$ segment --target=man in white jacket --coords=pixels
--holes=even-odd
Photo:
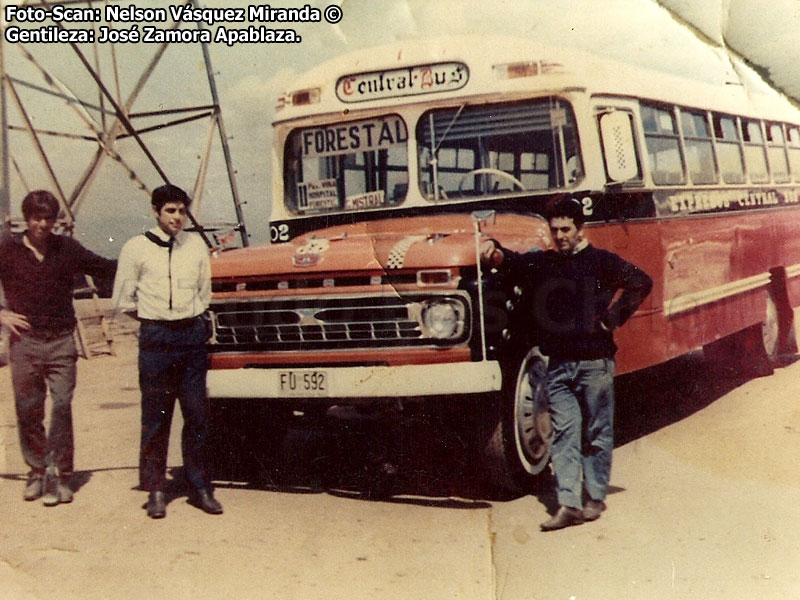
[[[205,346],[206,327],[203,315],[209,304],[211,287],[208,249],[198,235],[183,231],[191,201],[182,189],[168,184],[155,189],[152,194],[152,207],[158,224],[153,229],[128,241],[121,250],[112,300],[118,311],[135,312],[140,323],[139,344],[139,379],[142,398],[142,427],[139,470],[141,488],[149,492],[146,514],[155,519],[166,516],[166,500],[164,492],[168,443],[175,398],[179,401],[184,420],[182,447],[186,478],[192,490],[190,501],[208,514],[220,514],[224,510],[215,498],[205,469],[208,411],[206,392],[207,355]]]

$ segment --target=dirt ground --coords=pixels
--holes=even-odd
[[[216,494],[226,509],[222,516],[210,516],[189,505],[180,481],[179,418],[174,424],[169,457],[175,479],[165,520],[152,521],[144,513],[145,494],[136,489],[139,417],[135,338],[125,326],[115,328],[116,355],[81,360],[74,406],[77,469],[75,502],[53,508],[21,500],[26,470],[19,452],[8,367],[0,368],[0,496],[6,515],[0,528],[0,599],[274,598],[289,599],[385,598],[549,600],[664,599],[797,599],[800,595],[800,364],[790,360],[772,376],[744,381],[731,376],[697,354],[618,380],[617,441],[608,511],[596,522],[545,535],[538,529],[555,502],[548,486],[528,497],[498,497],[485,487],[460,432],[435,417],[392,414],[389,419],[344,413],[329,418],[321,429],[298,423],[280,444],[275,457],[283,466],[255,484],[218,482]],[[389,457],[398,471],[381,495],[372,488],[382,460]]]

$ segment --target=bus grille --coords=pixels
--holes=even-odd
[[[210,307],[214,329],[211,345],[215,352],[228,350],[289,351],[323,349],[349,349],[395,347],[440,347],[461,344],[468,340],[471,320],[468,295],[462,292],[440,294],[382,295],[304,299],[285,299],[231,300],[213,301]],[[430,337],[421,317],[424,307],[437,300],[457,304],[461,312],[462,322],[456,336],[444,340]]]

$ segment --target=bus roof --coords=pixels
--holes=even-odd
[[[798,121],[798,110],[784,96],[769,86],[747,66],[717,54],[719,68],[705,68],[700,79],[676,75],[653,68],[643,68],[574,49],[543,45],[528,40],[505,36],[471,35],[424,39],[411,39],[354,51],[326,61],[296,79],[292,87],[278,101],[275,123],[313,115],[342,113],[365,108],[394,107],[405,104],[457,99],[491,97],[496,101],[498,93],[557,93],[564,90],[584,90],[591,95],[628,96],[768,119]],[[423,90],[420,85],[421,70],[411,67],[433,67],[433,76],[441,78]],[[708,45],[709,52],[717,52]],[[359,89],[363,93],[349,93]]]

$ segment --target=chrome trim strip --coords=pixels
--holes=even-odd
[[[664,302],[664,315],[668,317],[695,309],[734,296],[768,286],[772,276],[767,272],[761,274],[738,280],[729,283],[699,291],[680,295]]]
[[[791,265],[785,268],[787,278],[791,278],[795,277],[800,276],[800,263],[798,264]]]

